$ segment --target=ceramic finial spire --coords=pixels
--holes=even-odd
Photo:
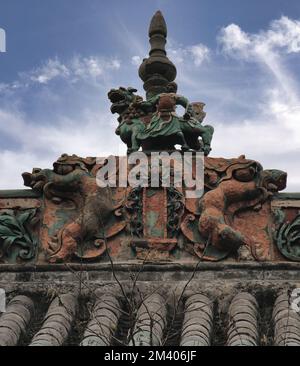
[[[148,58],[144,59],[139,69],[139,76],[144,82],[144,88],[146,92],[147,98],[160,93],[167,91],[167,85],[171,82],[173,82],[176,76],[176,68],[167,56],[165,47],[167,40],[167,25],[161,11],[157,11],[152,18],[149,29],[149,34],[150,40],[149,40],[151,47]]]

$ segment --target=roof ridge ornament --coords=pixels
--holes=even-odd
[[[167,92],[167,85],[175,80],[177,73],[175,65],[170,60],[167,56],[165,46],[167,42],[167,26],[161,11],[157,11],[152,18],[149,29],[149,40],[151,47],[149,53],[149,57],[144,59],[139,69],[139,76],[144,82],[144,89],[146,92],[147,99],[164,92]]]

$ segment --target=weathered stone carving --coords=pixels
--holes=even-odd
[[[168,232],[170,237],[175,237],[179,234],[180,230],[180,226],[185,207],[185,201],[183,193],[181,192],[177,189],[173,187],[168,187],[167,190],[168,205],[168,209],[167,216],[168,214],[167,226]]]
[[[279,250],[282,255],[286,258],[293,261],[300,261],[300,214],[294,218],[291,222],[283,222],[280,226],[275,234],[275,239]]]
[[[249,254],[247,260],[254,257],[258,260],[266,260],[265,255],[260,246],[271,246],[271,238],[266,232],[266,226],[244,228],[239,217],[243,215],[248,216],[253,212],[259,219],[263,223],[268,221],[267,215],[272,215],[265,207],[272,197],[272,194],[285,188],[286,180],[286,173],[278,170],[264,170],[259,163],[241,156],[235,159],[205,158],[205,184],[206,192],[199,202],[186,199],[186,209],[191,212],[185,216],[181,224],[181,229],[186,238],[193,243],[193,252],[202,259],[214,261],[224,259],[230,254],[234,254],[242,246],[247,247]],[[235,221],[239,222],[238,226]]]
[[[43,227],[48,226],[47,233],[42,230],[42,239],[50,262],[63,261],[77,257],[84,259],[96,259],[103,255],[107,248],[107,240],[126,229],[131,238],[130,242],[138,258],[142,259],[150,255],[151,260],[170,260],[169,254],[176,248],[181,234],[192,244],[192,252],[204,260],[219,261],[230,255],[236,255],[240,247],[248,248],[248,259],[266,260],[268,254],[260,254],[261,246],[269,248],[271,241],[264,227],[242,230],[236,227],[235,221],[238,216],[252,212],[267,219],[267,212],[261,209],[272,199],[272,194],[284,188],[286,181],[286,173],[274,170],[264,170],[258,162],[240,157],[235,159],[205,158],[205,194],[200,200],[185,197],[184,190],[173,187],[145,188],[140,187],[112,189],[98,187],[95,177],[99,167],[94,158],[83,159],[76,156],[63,155],[54,165],[54,170],[34,170],[33,174],[23,173],[25,184],[42,191],[46,199],[46,209]],[[181,246],[175,250],[189,250],[189,244]],[[115,242],[121,243],[117,236]]]
[[[152,115],[149,123],[146,128],[138,133],[137,137],[144,149],[148,150],[159,149],[163,149],[174,150],[174,144],[181,144],[183,150],[187,150],[191,149],[203,151],[207,156],[211,150],[210,146],[214,129],[210,126],[202,126],[203,115],[203,111],[199,110],[199,106],[205,105],[196,103],[192,104],[184,97],[177,94],[177,85],[171,82],[168,86],[168,93],[162,93],[152,97],[145,102],[140,102],[140,108],[147,109],[154,109],[155,111]],[[178,116],[175,111],[176,105],[180,105],[185,108],[185,113],[183,117]],[[198,137],[201,136],[204,142],[200,143]]]
[[[112,103],[111,110],[112,113],[118,113],[119,115],[118,122],[119,120],[119,125],[116,130],[116,134],[120,136],[121,140],[127,145],[128,149],[128,153],[136,151],[140,148],[140,144],[137,138],[138,133],[142,131],[145,127],[144,121],[140,118],[146,114],[141,108],[138,108],[138,103],[144,99],[139,96],[134,94],[137,90],[133,88],[127,88],[121,87],[118,89],[113,89],[108,92],[108,97]]]
[[[128,223],[127,231],[131,236],[142,237],[143,235],[144,224],[143,223],[143,187],[137,187],[132,189],[131,189],[127,196],[125,207],[128,217],[127,221]]]
[[[259,163],[247,160],[243,157],[231,162],[227,170],[223,171],[226,175],[219,180],[217,187],[204,195],[200,202],[200,209],[201,213],[199,221],[199,229],[202,235],[207,240],[207,244],[203,254],[206,259],[213,260],[223,259],[231,252],[237,250],[240,246],[244,245],[252,248],[252,238],[233,228],[230,222],[235,214],[241,210],[246,210],[251,208],[258,211],[262,205],[270,196],[274,192],[284,189],[286,184],[286,173],[278,170],[267,170],[263,171]]]
[[[12,257],[13,259],[30,260],[34,258],[36,254],[38,243],[37,237],[32,233],[33,227],[37,224],[38,220],[36,215],[37,209],[28,209],[23,211],[8,211],[0,214],[0,247],[1,259]]]
[[[152,108],[156,110],[146,128],[138,134],[138,138],[148,150],[159,149],[166,145],[168,150],[174,150],[174,144],[181,144],[184,151],[189,149],[181,129],[181,120],[175,112],[176,105],[182,105],[186,110],[186,114],[189,107],[189,103],[187,99],[176,94],[176,89],[172,90],[174,85],[170,84],[170,93],[163,93],[153,97],[142,104],[150,108]]]
[[[174,144],[181,144],[183,150],[190,150],[203,151],[206,156],[211,150],[211,143],[214,130],[212,126],[208,125],[201,125],[206,114],[203,111],[204,103],[191,103],[184,97],[176,94],[177,88],[176,83],[169,83],[167,89],[169,93],[163,93],[156,95],[145,101],[139,96],[133,94],[137,89],[130,88],[126,89],[122,87],[118,89],[113,89],[107,94],[112,103],[111,112],[119,114],[119,125],[115,132],[127,145],[129,153],[136,151],[142,146],[144,150],[174,150]],[[184,107],[186,111],[183,117],[179,117],[175,112],[176,105],[180,105]]]
[[[48,236],[48,243],[49,261],[54,262],[68,260],[75,254],[79,257],[102,256],[106,249],[105,243],[106,237],[105,232],[105,225],[114,208],[112,201],[111,192],[109,188],[101,188],[98,186],[94,175],[90,168],[95,166],[95,160],[91,159],[86,160],[75,156],[70,157],[63,155],[54,165],[54,170],[46,169],[23,174],[24,181],[25,185],[42,190],[52,205],[52,211],[56,212],[60,210],[60,214],[64,215],[70,204],[74,210],[73,217],[69,220],[65,217],[60,221],[64,223],[59,230]],[[57,223],[52,219],[49,224],[56,225]],[[49,232],[53,231],[50,226]]]
[[[211,148],[211,143],[214,131],[213,127],[209,125],[202,125],[202,123],[206,115],[206,114],[203,110],[205,104],[200,102],[191,103],[191,114],[187,117],[190,117],[181,124],[181,129],[185,138],[185,140],[190,149],[197,151],[203,151],[205,156],[209,155]],[[201,139],[198,138],[201,137]]]

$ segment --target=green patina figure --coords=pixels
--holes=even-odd
[[[137,134],[145,129],[145,125],[141,118],[145,113],[140,109],[136,109],[136,105],[143,101],[143,98],[138,95],[133,94],[138,90],[130,87],[128,88],[120,87],[117,89],[111,89],[108,94],[108,97],[112,103],[111,110],[112,113],[119,113],[119,119],[118,117],[119,124],[115,132],[128,147],[128,153],[139,150],[140,146],[137,140]]]
[[[141,148],[145,151],[153,151],[174,150],[176,145],[181,145],[184,151],[188,150],[201,151],[207,156],[211,150],[211,143],[214,131],[213,127],[208,125],[201,125],[206,114],[203,110],[205,103],[190,103],[188,99],[183,96],[177,94],[177,85],[174,81],[176,76],[176,66],[168,59],[165,48],[167,29],[161,13],[157,12],[151,22],[149,30],[151,49],[149,53],[149,57],[144,59],[139,69],[139,75],[144,82],[144,88],[146,92],[146,101],[142,97],[134,94],[137,90],[131,87],[127,88],[121,87],[109,90],[108,97],[112,103],[111,112],[119,114],[118,120],[119,124],[115,133],[120,136],[121,140],[126,143],[128,154],[137,151]],[[185,110],[184,115],[180,116],[175,112],[178,105],[182,106]]]
[[[0,214],[0,261],[4,260],[4,258],[10,258],[11,260],[15,260],[19,259],[28,260],[34,259],[35,258],[38,245],[38,237],[33,233],[33,229],[36,223],[39,221],[36,209],[26,209],[21,211],[7,210]]]
[[[108,97],[112,103],[111,112],[119,114],[119,125],[116,130],[116,134],[120,136],[121,140],[126,143],[128,149],[128,153],[138,151],[141,147],[145,150],[174,150],[174,145],[178,144],[181,145],[183,150],[190,150],[203,151],[206,156],[211,150],[211,143],[214,131],[213,127],[208,125],[201,125],[206,114],[203,110],[205,104],[199,102],[189,103],[188,99],[183,96],[177,94],[177,84],[171,81],[167,86],[166,92],[160,93],[151,97],[146,102],[139,95],[135,95],[136,89],[122,87],[110,90]],[[178,116],[176,112],[177,104],[186,109],[183,117]]]
[[[202,125],[202,123],[206,115],[206,114],[203,110],[205,104],[200,102],[191,103],[192,113],[188,119],[182,120],[181,126],[184,136],[189,147],[194,150],[199,151],[203,151],[205,156],[209,155],[211,148],[211,143],[214,132],[214,128],[209,125]],[[199,135],[200,136],[202,140],[199,139]]]
[[[277,247],[282,255],[289,260],[294,261],[300,262],[300,213],[291,221],[287,220],[286,216],[282,210],[278,209],[277,208],[278,212],[276,213],[279,217],[279,225],[276,229],[274,233],[274,238],[277,244]]]
[[[192,109],[190,104],[186,98],[177,94],[177,84],[172,82],[168,86],[168,93],[162,93],[154,96],[139,105],[140,109],[147,110],[147,109],[156,108],[156,112],[154,113],[148,126],[136,136],[140,142],[151,139],[156,139],[173,136],[174,137],[173,142],[175,143],[181,144],[184,151],[189,149],[182,131],[182,121],[184,118],[188,119],[190,114],[192,114]],[[176,114],[176,105],[180,105],[185,108],[185,114],[183,119]],[[151,145],[155,146],[155,140],[149,140],[153,143]]]

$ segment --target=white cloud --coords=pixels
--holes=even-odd
[[[55,78],[60,77],[64,78],[70,76],[70,72],[68,68],[68,67],[63,64],[56,58],[55,59],[51,59],[46,62],[46,64],[31,73],[30,78],[33,82],[35,82],[43,84],[47,84],[47,83]]]
[[[236,24],[232,24],[222,29],[219,39],[225,53],[231,57],[243,59],[250,62],[258,62],[267,68],[275,77],[279,86],[292,104],[299,104],[298,91],[294,81],[294,77],[290,75],[288,71],[283,64],[283,58],[285,54],[300,52],[300,22],[296,20],[292,20],[284,16],[279,19],[271,22],[270,27],[267,31],[262,31],[256,34],[249,34],[245,32]],[[289,106],[293,108],[295,106]]]
[[[106,93],[106,82],[121,66],[119,59],[92,56],[88,57],[76,56],[64,63],[58,58],[50,59],[36,69],[21,73],[18,80],[5,84],[0,84],[1,101],[0,99],[0,136],[6,140],[5,148],[0,148],[0,167],[5,173],[0,182],[0,189],[22,188],[22,180],[21,173],[26,170],[31,171],[32,167],[51,168],[53,163],[62,153],[75,154],[82,156],[106,156],[112,153],[118,154],[120,149],[124,154],[125,149],[119,148],[119,139],[114,133],[117,123],[116,119],[109,111]],[[86,87],[92,92],[86,97]],[[87,104],[83,106],[82,100],[84,96]],[[55,80],[59,80],[61,84],[51,83]],[[69,86],[76,82],[76,89]],[[72,106],[65,106],[71,102]]]
[[[112,59],[108,60],[101,58],[95,57],[91,57],[85,58],[75,57],[70,63],[69,68],[71,75],[77,77],[88,78],[90,77],[96,79],[101,76],[106,72],[110,71],[117,70],[121,67],[120,61],[116,59]]]
[[[42,65],[33,70],[19,73],[19,79],[11,83],[0,83],[0,93],[8,93],[20,88],[29,87],[34,84],[46,85],[55,80],[66,80],[73,83],[83,80],[89,80],[94,81],[104,77],[106,73],[112,73],[112,72],[120,69],[121,65],[120,61],[115,58],[107,58],[95,56],[84,57],[80,56],[76,56],[66,62],[63,62],[56,57],[48,60]]]
[[[116,122],[114,116],[108,112],[97,113],[90,110],[83,112],[78,115],[78,119],[71,119],[65,116],[61,116],[61,118],[52,125],[42,123],[39,125],[33,124],[20,114],[16,113],[6,112],[0,109],[0,120],[3,122],[0,126],[0,132],[8,137],[13,139],[20,149],[37,154],[42,153],[60,154],[61,153],[71,153],[76,150],[76,154],[85,154],[100,155],[108,151],[111,147],[108,142],[111,134],[106,133],[108,128],[113,132]]]
[[[271,22],[269,29],[253,34],[246,33],[237,24],[231,24],[223,28],[218,38],[224,54],[236,59],[237,64],[241,66],[240,61],[246,61],[249,65],[256,64],[262,67],[256,71],[255,81],[264,76],[265,82],[258,85],[256,98],[249,101],[256,110],[252,118],[247,118],[227,126],[221,125],[216,126],[215,145],[223,148],[222,140],[235,142],[226,146],[227,152],[235,155],[238,150],[243,151],[262,162],[271,163],[273,168],[277,167],[289,172],[289,189],[300,189],[300,171],[294,167],[299,166],[300,146],[300,107],[299,84],[296,77],[288,66],[287,58],[290,53],[300,53],[300,22],[283,16],[279,19]],[[276,161],[281,162],[278,167]],[[272,155],[272,159],[266,157]]]
[[[188,63],[188,64],[192,63],[194,66],[198,67],[202,65],[204,61],[208,61],[210,56],[210,49],[205,45],[200,43],[190,46],[182,47],[184,46],[179,45],[173,40],[171,40],[167,48],[168,56],[172,61],[176,65],[184,63]]]
[[[300,52],[300,22],[284,16],[279,19],[271,22],[270,29],[254,34],[249,34],[245,32],[236,24],[232,24],[222,29],[219,39],[225,53],[232,57],[243,59],[250,62],[257,62],[266,67],[275,77],[279,86],[291,103],[295,104],[299,103],[298,91],[293,78],[283,64],[283,57],[287,54]],[[291,105],[290,107],[295,107]]]
[[[294,53],[300,51],[300,21],[291,19],[283,15],[281,18],[272,22],[270,28],[267,32],[263,32],[256,37],[258,40],[262,40],[270,48],[280,48],[289,53]]]
[[[299,85],[297,85],[295,76],[291,74],[284,61],[285,55],[294,52],[300,52],[300,22],[283,16],[278,20],[274,20],[270,25],[270,30],[262,31],[257,34],[246,34],[238,25],[232,24],[224,28],[221,32],[219,39],[226,54],[233,57],[242,59],[259,64],[265,67],[272,75],[270,83],[265,86],[264,93],[264,97],[267,103],[263,112],[268,121],[272,121],[273,126],[272,131],[284,128],[291,133],[290,138],[294,143],[294,147],[300,148],[300,108]]]
[[[223,46],[223,50],[230,55],[234,54],[239,57],[250,58],[258,55],[262,55],[271,51],[290,53],[295,53],[300,52],[300,21],[291,19],[283,15],[280,19],[271,22],[270,27],[267,31],[262,31],[256,34],[251,34],[244,32],[237,24],[231,24],[222,29],[219,40]]]
[[[133,56],[131,60],[132,64],[135,66],[139,66],[142,62],[142,57],[135,55],[137,56]]]
[[[200,66],[204,61],[209,59],[210,50],[204,45],[202,44],[198,44],[188,48],[188,50],[191,54],[192,55],[195,66]]]
[[[3,172],[1,179],[1,189],[24,189],[23,184],[21,173],[25,171],[31,172],[33,167],[52,167],[51,155],[47,159],[25,151],[20,152],[8,150],[5,150],[0,152],[0,165]]]
[[[63,153],[72,154],[76,154],[80,156],[107,156],[111,154],[124,154],[126,150],[123,144],[119,143],[119,138],[113,134],[117,123],[113,115],[107,112],[98,113],[90,110],[79,114],[77,119],[70,119],[65,116],[61,116],[59,120],[55,122],[55,125],[43,124],[38,125],[30,123],[22,114],[9,112],[0,110],[0,134],[7,136],[7,138],[11,138],[18,147],[15,151],[6,149],[0,152],[0,166],[4,173],[1,179],[1,189],[5,189],[22,188],[22,182],[21,173],[26,170],[30,172],[33,167],[47,168],[51,168],[54,161]]]
[[[251,42],[249,35],[242,31],[238,25],[234,24],[231,24],[226,27],[222,29],[221,33],[219,36],[219,42],[222,44],[224,52],[233,56],[238,56],[246,58],[249,56],[249,53]]]

